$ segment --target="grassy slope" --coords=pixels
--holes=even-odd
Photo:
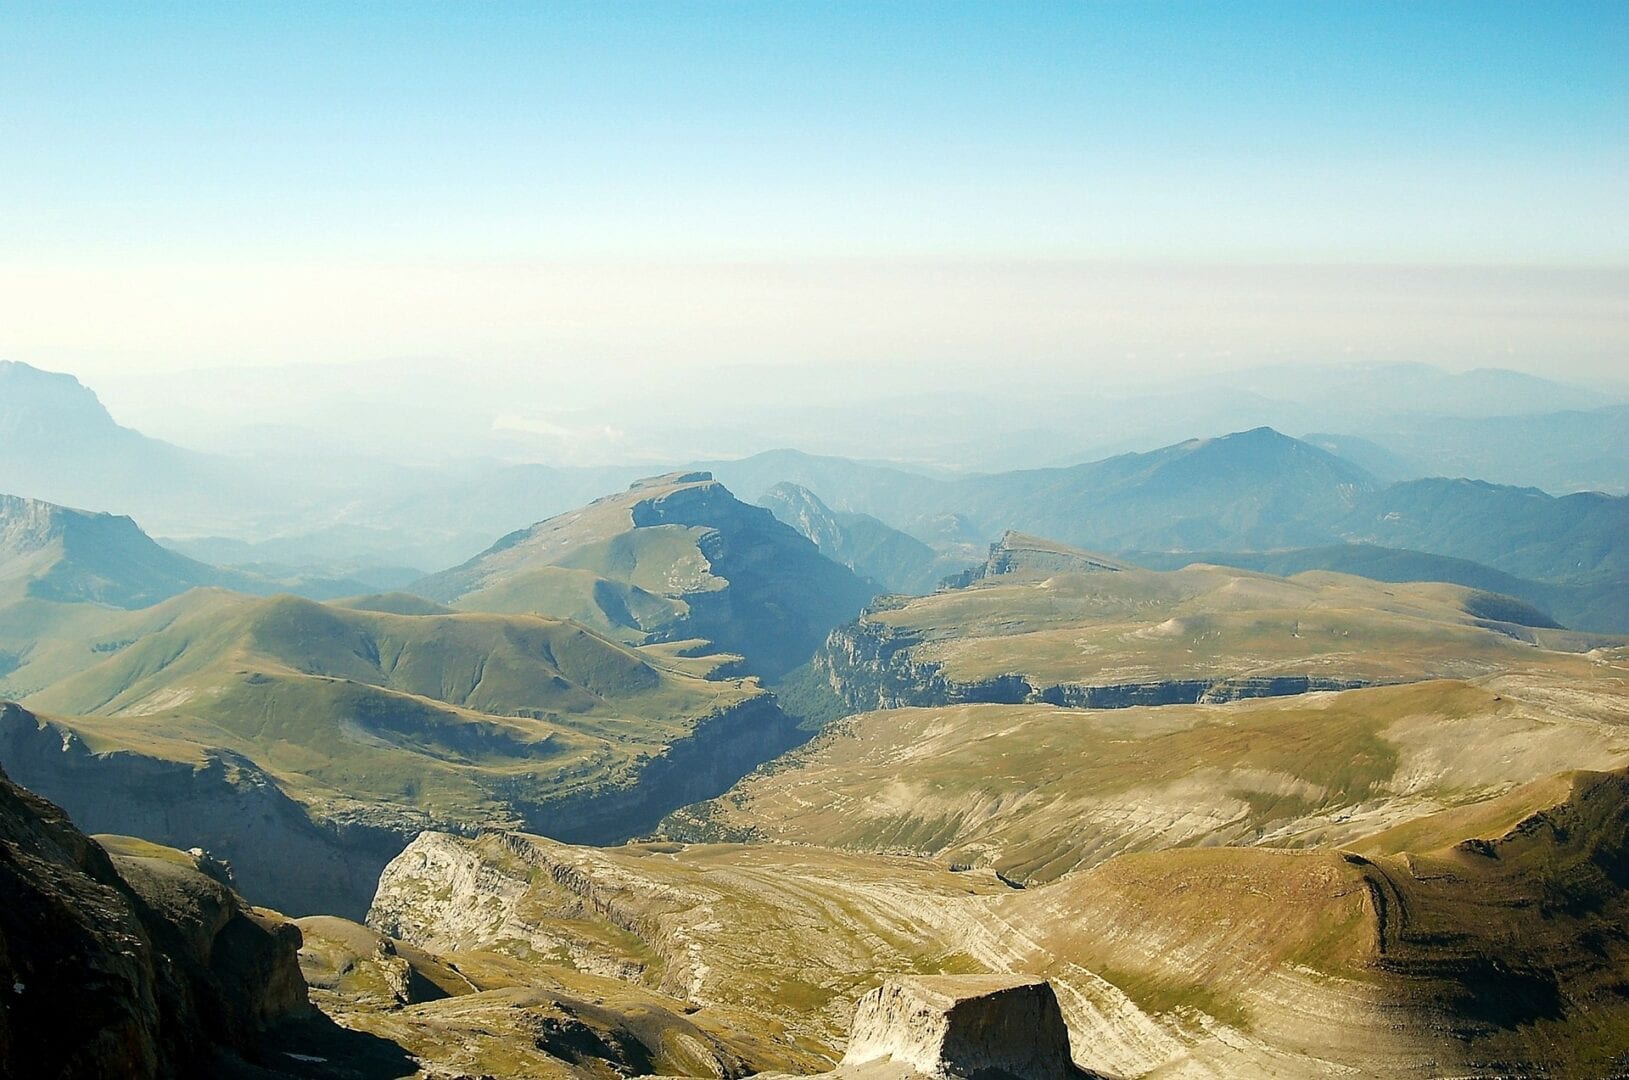
[[[609,850],[574,848],[524,837],[447,841],[455,863],[480,868],[494,899],[477,912],[445,887],[446,868],[432,862],[394,877],[376,918],[429,949],[494,952],[549,972],[563,962],[621,964],[625,980],[673,996],[779,1023],[804,1046],[836,1043],[854,998],[886,972],[1013,970],[1047,975],[1059,989],[1080,1063],[1123,1076],[1269,1076],[1614,1075],[1629,1062],[1629,996],[1621,991],[1629,948],[1629,773],[1573,772],[1483,805],[1483,819],[1468,835],[1443,815],[1437,833],[1405,851],[1173,848],[1128,854],[1040,887],[1015,892],[980,873],[957,873],[913,859],[839,853],[812,846],[644,844]]]
[[[867,620],[920,639],[912,658],[940,663],[948,677],[965,683],[1019,672],[1038,685],[1301,674],[1380,681],[1437,676],[1468,677],[1524,662],[1536,651],[1524,641],[1483,625],[1466,610],[1477,594],[1452,585],[1384,583],[1319,571],[1286,578],[1200,564],[1169,573],[1146,571],[991,578],[868,615]],[[1553,646],[1574,647],[1586,641],[1559,632],[1523,629],[1513,632]]]
[[[417,591],[465,610],[539,613],[573,618],[630,643],[705,636],[720,650],[743,655],[752,670],[773,678],[805,661],[831,627],[854,616],[873,591],[849,570],[822,556],[811,543],[762,508],[745,505],[704,474],[677,474],[649,480],[511,535],[467,563],[419,582]]]
[[[1177,1022],[1203,1012],[1248,1034],[1277,1055],[1324,1061],[1370,1057],[1370,1070],[1397,1075],[1618,1075],[1629,1063],[1629,1004],[1622,975],[1628,956],[1629,776],[1621,772],[1576,774],[1544,781],[1558,801],[1531,812],[1524,797],[1506,801],[1472,833],[1489,838],[1369,857],[1327,851],[1175,850],[1129,856],[1001,903],[1000,925],[1034,942],[1044,957],[1039,966],[1069,980],[1079,967],[1104,975],[1141,1006]],[[1236,1040],[1235,1069],[1255,1056],[1247,1038]]]
[[[79,717],[70,723],[93,741],[174,755],[177,745],[222,746],[246,754],[304,798],[403,804],[441,815],[497,812],[514,784],[554,796],[619,777],[640,755],[655,753],[707,714],[756,694],[750,682],[703,680],[675,663],[605,640],[572,623],[530,616],[463,615],[411,616],[330,607],[290,597],[254,600],[224,593],[194,593],[154,613],[133,613],[112,629],[71,609],[36,613],[58,635],[39,660],[13,674],[42,678],[48,686],[26,698],[31,707]],[[110,633],[116,638],[99,654],[84,636]],[[70,657],[85,666],[69,675]]]
[[[1197,563],[1212,563],[1287,576],[1314,570],[1326,570],[1392,582],[1434,581],[1452,583],[1474,589],[1514,597],[1554,616],[1562,625],[1578,630],[1608,633],[1629,633],[1629,583],[1622,577],[1583,583],[1545,582],[1518,577],[1469,560],[1361,543],[1351,543],[1311,548],[1265,552],[1209,552],[1137,553],[1131,558],[1150,569],[1171,570]]]
[[[1214,844],[1306,846],[1336,844],[1443,807],[1479,802],[1550,773],[1576,768],[1607,768],[1629,760],[1629,660],[1610,665],[1561,656],[1556,667],[1486,685],[1443,680],[1300,698],[1261,699],[1230,704],[1088,711],[1037,705],[975,705],[879,711],[854,717],[743,780],[729,793],[669,818],[675,836],[779,839],[863,850],[911,852],[996,868],[1015,878],[1046,880],[1125,851]]]

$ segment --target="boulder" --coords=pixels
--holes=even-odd
[[[970,1080],[1003,1077],[1025,1080],[1055,1080],[1082,1075],[1072,1063],[1067,1030],[1052,986],[1045,980],[1013,975],[921,976],[893,978],[863,997],[857,1007],[849,1046],[839,1070],[881,1062],[904,1066],[929,1076]]]

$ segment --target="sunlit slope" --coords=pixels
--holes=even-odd
[[[538,613],[572,618],[630,642],[705,638],[717,648],[744,656],[751,671],[775,676],[805,661],[832,627],[855,616],[873,591],[850,570],[822,556],[812,543],[764,509],[741,503],[707,473],[682,473],[659,477],[508,536],[467,564],[420,581],[415,591],[465,610]]]
[[[266,600],[196,590],[157,608],[91,618],[84,605],[42,605],[29,610],[42,636],[38,647],[7,640],[26,654],[9,685],[38,687],[22,697],[38,716],[19,710],[0,726],[0,755],[18,776],[100,830],[130,833],[178,846],[209,846],[239,866],[248,895],[296,913],[326,910],[360,915],[379,868],[422,828],[522,827],[585,842],[612,841],[647,830],[673,807],[722,791],[739,776],[797,741],[793,723],[753,679],[709,678],[714,664],[619,644],[563,619],[482,614],[412,615],[332,607],[286,596]]]
[[[524,836],[422,837],[386,871],[369,922],[441,955],[498,955],[547,973],[567,966],[740,1015],[742,1027],[834,1054],[856,996],[891,973],[1007,971],[1046,975],[1057,986],[1078,1065],[1121,1077],[1478,1076],[1616,1076],[1628,1065],[1629,997],[1623,991],[1629,916],[1623,885],[1629,850],[1629,779],[1620,771],[1569,773],[1542,782],[1551,798],[1532,804],[1533,787],[1484,804],[1485,820],[1469,831],[1438,821],[1446,841],[1385,854],[1347,849],[1177,848],[1127,854],[1040,887],[1012,890],[990,875],[902,857],[840,853],[811,845],[644,845],[608,850],[574,848]]]
[[[821,1056],[776,1042],[779,1026],[723,1009],[709,1008],[607,976],[522,961],[501,953],[467,949],[440,955],[388,937],[359,924],[327,915],[298,920],[304,939],[299,958],[314,1004],[341,1026],[387,1042],[413,1055],[421,1069],[434,1075],[568,1077],[629,1075],[738,1076],[773,1068],[806,1073],[823,1062]],[[295,1052],[328,1058],[331,1067],[311,1070],[312,1077],[344,1080],[356,1073],[342,1046],[331,1052],[322,1041],[290,1038],[287,1046]]]
[[[216,604],[202,606],[26,699],[27,705],[55,714],[83,716],[82,726],[136,743],[147,734],[191,739],[244,752],[295,788],[338,798],[392,800],[453,812],[492,807],[494,773],[526,777],[542,769],[555,780],[554,794],[613,775],[612,759],[650,752],[688,731],[698,718],[752,697],[756,691],[743,682],[709,682],[672,669],[566,621],[530,616],[406,616],[331,607],[291,597],[252,601],[222,593]]]
[[[606,849],[572,847],[536,837],[491,834],[472,840],[431,833],[421,836],[384,872],[368,924],[431,951],[456,958],[472,951],[498,954],[551,972],[562,967],[612,978],[708,1007],[744,1013],[738,1031],[786,1031],[803,1048],[831,1054],[846,1034],[854,1002],[886,972],[979,970],[979,966],[936,930],[932,911],[950,918],[971,900],[1008,891],[992,875],[956,874],[920,860],[853,855],[810,848],[638,844]]]
[[[1444,681],[1226,704],[1083,711],[1046,705],[967,705],[875,711],[846,720],[743,780],[721,798],[675,813],[664,825],[677,838],[800,842],[860,850],[914,853],[997,870],[1016,880],[1047,880],[1127,851],[1213,845],[1315,846],[1341,843],[1439,809],[1479,802],[1561,769],[1610,768],[1629,761],[1629,663],[1570,657],[1570,668],[1475,683]]]
[[[1557,778],[1561,801],[1495,822],[1455,843],[1373,857],[1338,851],[1176,850],[1126,856],[996,904],[987,938],[1027,970],[1043,971],[1070,987],[1064,1006],[1084,1044],[1104,1033],[1096,1065],[1137,1076],[1322,1075],[1354,1070],[1369,1076],[1616,1076],[1629,1069],[1629,999],[1623,974],[1629,961],[1629,779],[1620,771]],[[1128,1002],[1166,1030],[1133,1030],[1123,1023]]]
[[[1470,678],[1528,662],[1539,652],[1580,649],[1620,639],[1592,637],[1549,628],[1547,619],[1518,602],[1455,586],[1425,583],[1391,584],[1321,571],[1285,578],[1201,564],[1166,573],[1121,567],[1076,571],[1026,537],[1007,536],[991,557],[1018,543],[1005,569],[956,588],[867,612],[858,623],[836,631],[816,661],[855,708],[964,701],[1046,701],[1076,705],[1153,704],[1267,695],[1438,677]]]

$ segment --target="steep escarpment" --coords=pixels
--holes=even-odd
[[[1387,584],[1331,573],[1305,573],[1289,579],[1200,564],[1165,573],[1107,566],[1070,569],[1090,555],[1010,536],[991,555],[1003,569],[928,596],[876,602],[855,622],[833,630],[812,666],[853,710],[966,703],[1044,703],[1086,708],[1202,703],[1356,688],[1434,678],[1469,678],[1537,664],[1571,664],[1601,640],[1550,627],[1510,623],[1512,611],[1473,590],[1443,584]]]
[[[0,706],[0,763],[19,781],[66,807],[75,819],[94,832],[121,833],[180,848],[204,848],[231,862],[243,892],[268,906],[292,912],[363,912],[381,869],[431,819],[405,812],[370,814],[358,806],[347,816],[318,821],[284,793],[277,782],[245,757],[221,750],[203,750],[194,757],[122,750],[98,753],[75,728],[8,703]]]
[[[728,790],[740,777],[803,741],[807,734],[799,730],[796,719],[781,711],[768,697],[744,701],[701,719],[690,733],[673,741],[658,753],[636,763],[637,768],[625,782],[603,784],[561,799],[522,805],[525,828],[571,843],[612,844],[650,832],[665,815],[684,805],[714,797]]]
[[[1354,689],[1394,681],[1300,674],[1160,679],[1105,683],[1047,682],[1019,672],[963,681],[946,675],[944,662],[916,659],[911,650],[924,642],[923,635],[859,621],[833,630],[812,664],[852,710],[943,706],[957,704],[1046,704],[1092,709],[1223,702],[1246,699]]]
[[[42,717],[10,703],[0,707],[0,762],[34,788],[61,802],[91,830],[138,835],[162,844],[209,849],[232,863],[246,896],[295,914],[333,913],[360,918],[371,899],[381,869],[426,828],[467,832],[495,825],[526,829],[580,843],[613,843],[648,831],[675,808],[720,794],[751,769],[796,744],[804,736],[768,696],[759,695],[706,714],[669,743],[606,765],[598,781],[561,790],[527,776],[492,776],[489,787],[500,800],[479,811],[431,813],[407,803],[355,798],[299,801],[289,793],[290,782],[274,777],[241,753],[198,745],[156,744],[146,752],[103,742],[84,722]]]
[[[67,1078],[221,1076],[223,1058],[256,1057],[266,1029],[307,1012],[305,985],[296,966],[300,932],[278,916],[247,907],[233,892],[179,852],[161,850],[113,857],[69,822],[59,809],[0,775],[0,964],[5,1000],[0,1013],[0,1074]]]

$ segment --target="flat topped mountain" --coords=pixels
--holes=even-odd
[[[66,602],[85,601],[130,608],[152,604],[197,586],[223,583],[228,576],[213,568],[165,549],[148,537],[129,517],[75,510],[38,500],[0,494],[0,602],[30,597]]]
[[[1122,572],[1132,568],[1126,563],[1051,540],[1008,530],[992,545],[984,563],[946,580],[945,585],[952,588],[963,588],[976,582],[998,577],[1012,578],[1036,575],[1047,576],[1062,573]]]
[[[627,490],[511,534],[466,564],[422,580],[413,591],[464,610],[535,613],[571,618],[631,642],[700,639],[744,657],[750,670],[773,677],[805,661],[831,628],[853,617],[875,591],[848,569],[821,555],[815,545],[765,509],[740,502],[707,472],[673,473],[637,482]]]
[[[815,663],[855,709],[965,702],[1039,702],[1092,707],[1225,700],[1437,677],[1474,677],[1529,660],[1536,649],[1578,652],[1611,638],[1568,633],[1547,616],[1518,601],[1456,586],[1429,583],[1393,584],[1315,571],[1287,578],[1199,564],[1164,573],[1126,567],[1111,573],[1086,553],[1009,536],[994,549],[989,564],[1001,570],[956,588],[869,610],[859,621],[834,631]]]
[[[862,998],[858,1006],[842,1066],[849,1067],[882,1061],[908,1066],[928,1076],[950,1078],[1007,1077],[1013,1080],[1064,1080],[1080,1074],[1071,1061],[1068,1033],[1052,986],[1042,979],[1013,975],[967,975],[959,976],[916,976],[891,979]]]

